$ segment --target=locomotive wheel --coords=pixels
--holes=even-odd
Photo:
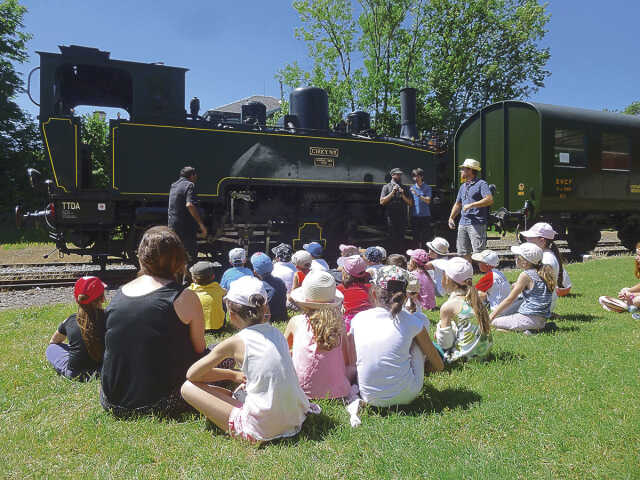
[[[572,256],[579,257],[595,248],[600,239],[601,235],[600,229],[596,226],[590,227],[580,226],[582,227],[572,227],[568,228],[567,241]]]

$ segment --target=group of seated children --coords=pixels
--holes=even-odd
[[[491,326],[502,330],[535,331],[542,329],[553,308],[553,298],[562,268],[551,241],[556,233],[546,224],[537,224],[523,234],[530,241],[512,248],[522,272],[512,288],[497,267],[499,257],[489,249],[472,256],[484,276],[473,286],[473,265],[463,258],[448,256],[449,243],[440,237],[426,243],[427,250],[415,249],[402,254],[387,255],[381,247],[360,248],[341,244],[338,266],[342,281],[338,286],[322,256],[322,247],[314,242],[294,254],[291,247],[282,243],[273,249],[274,259],[259,251],[250,258],[252,270],[244,266],[247,259],[243,248],[229,251],[230,267],[217,285],[212,264],[198,261],[190,270],[194,282],[188,289],[176,280],[185,269],[186,256],[178,236],[167,227],[154,227],[146,231],[137,250],[142,274],[118,290],[106,310],[102,309],[104,285],[96,276],[79,279],[74,292],[79,312],[65,320],[51,340],[45,356],[62,376],[85,379],[100,373],[100,403],[117,417],[135,414],[175,414],[194,407],[228,434],[257,442],[295,435],[308,414],[320,411],[309,399],[337,398],[361,401],[380,407],[411,403],[422,389],[425,373],[442,370],[446,362],[487,358],[492,346]],[[218,330],[224,325],[224,304],[235,335],[207,348],[204,330]],[[423,312],[435,308],[435,295],[446,295],[432,342],[428,322]],[[284,335],[268,320],[287,320],[286,303],[298,312],[288,321]],[[623,294],[634,304],[640,284]],[[222,380],[240,385],[233,391],[220,387]]]

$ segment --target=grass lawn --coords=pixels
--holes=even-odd
[[[256,447],[227,437],[198,415],[189,415],[180,420],[143,419],[118,421],[103,411],[98,402],[98,382],[79,384],[58,377],[45,361],[44,352],[48,339],[60,321],[74,309],[71,305],[0,312],[0,472],[4,478],[257,478],[577,478],[640,478],[640,323],[627,314],[606,313],[597,305],[597,295],[617,292],[620,287],[633,284],[633,259],[621,257],[568,266],[574,285],[573,296],[558,301],[557,333],[532,336],[495,332],[493,356],[489,362],[463,364],[427,378],[421,396],[409,407],[385,410],[365,409],[361,428],[351,429],[345,409],[336,401],[320,401],[324,413],[308,418],[299,437]]]

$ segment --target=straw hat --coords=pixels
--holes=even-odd
[[[467,158],[464,162],[460,167],[460,169],[465,168],[469,168],[473,170],[480,171],[481,171],[481,167],[479,162],[475,159]]]
[[[312,270],[304,279],[301,286],[291,292],[291,298],[297,305],[308,308],[317,309],[340,306],[342,304],[344,297],[341,292],[336,290],[336,283],[334,278],[329,272],[322,270]]]

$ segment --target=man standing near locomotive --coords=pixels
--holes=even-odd
[[[391,181],[387,184],[383,186],[380,197],[380,205],[385,206],[385,213],[387,224],[390,231],[392,253],[401,253],[405,251],[404,238],[407,222],[407,213],[406,206],[413,206],[413,201],[412,196],[408,188],[402,184],[402,170],[398,168],[394,168],[390,171]]]
[[[168,214],[168,226],[176,232],[182,241],[189,258],[188,260],[189,264],[195,263],[197,259],[197,245],[196,238],[198,227],[201,233],[205,238],[208,233],[197,208],[197,197],[194,184],[197,180],[197,176],[195,168],[187,166],[180,170],[180,178],[171,185],[169,197]]]
[[[424,182],[424,170],[421,168],[417,168],[412,171],[412,177],[416,183],[410,188],[413,198],[413,206],[411,210],[411,217],[413,236],[415,248],[423,249],[425,247],[427,240],[431,240],[432,236],[430,204],[431,202],[432,191],[431,186]]]
[[[449,227],[453,230],[456,228],[455,219],[461,212],[461,218],[458,226],[457,243],[457,253],[464,256],[467,260],[471,262],[471,254],[480,252],[486,249],[486,235],[488,212],[488,207],[493,204],[493,196],[486,181],[477,177],[481,170],[480,163],[476,160],[468,158],[464,162],[461,167],[463,183],[460,187],[456,200],[452,208],[448,222]]]

